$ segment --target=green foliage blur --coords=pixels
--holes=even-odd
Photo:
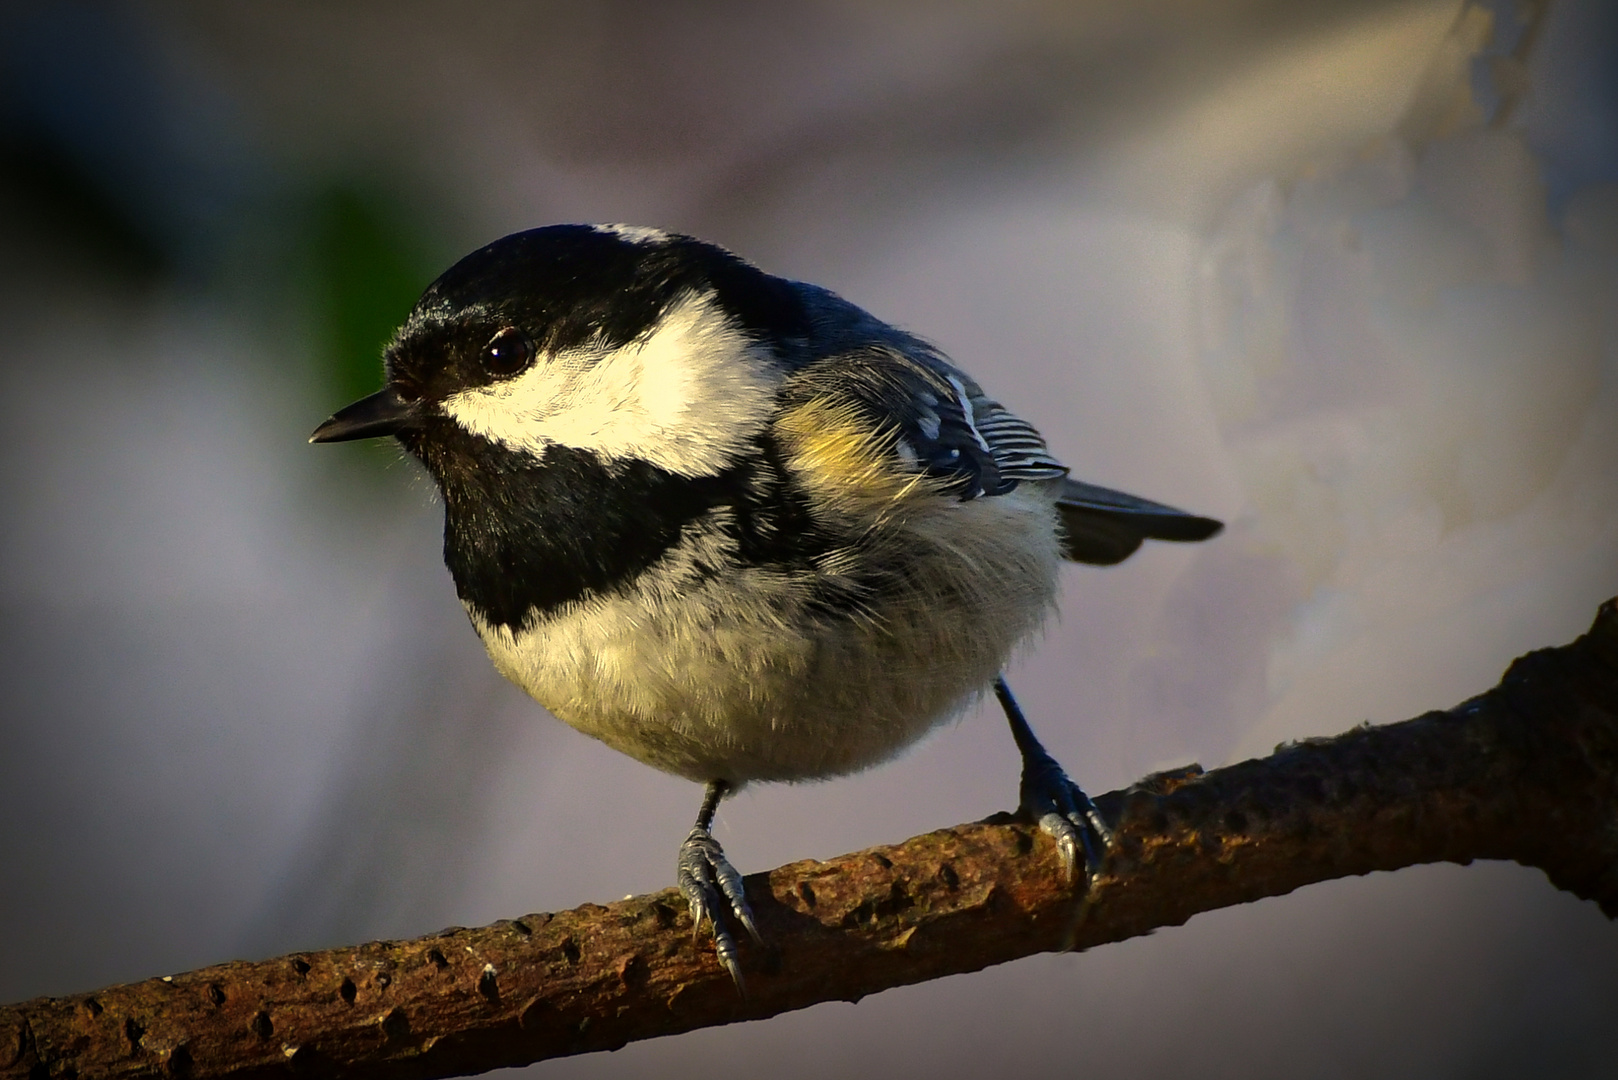
[[[400,202],[377,190],[350,183],[336,183],[317,192],[309,199],[307,272],[318,364],[340,405],[374,392],[382,386],[382,351],[423,290],[448,265],[433,253],[434,246]]]

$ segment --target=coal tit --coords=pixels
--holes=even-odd
[[[313,443],[392,435],[427,468],[444,497],[444,555],[461,600],[495,667],[562,721],[651,766],[707,785],[696,824],[679,850],[676,876],[697,924],[711,920],[719,960],[742,982],[731,918],[758,937],[740,879],[710,832],[718,801],[748,782],[830,778],[884,762],[992,688],[1005,710],[1023,758],[1021,809],[1056,839],[1065,873],[1094,870],[1111,837],[1100,813],[1036,740],[1000,673],[1009,655],[1038,629],[1053,607],[1060,561],[1116,564],[1148,538],[1190,542],[1214,535],[1219,522],[1071,479],[1034,428],[1005,409],[935,348],[822,288],[769,275],[722,248],[689,237],[639,227],[563,225],[515,233],[466,256],[428,288],[385,353],[386,388],[339,411],[312,434]]]

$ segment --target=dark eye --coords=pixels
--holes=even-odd
[[[485,347],[480,358],[483,367],[490,375],[507,376],[518,373],[528,365],[532,358],[532,348],[523,333],[514,327],[507,327],[497,332]]]

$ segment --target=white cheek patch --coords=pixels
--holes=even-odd
[[[767,425],[778,379],[765,355],[730,324],[708,295],[690,294],[674,301],[650,334],[615,351],[583,350],[541,358],[517,378],[456,393],[443,401],[443,411],[468,431],[509,448],[542,457],[547,446],[558,444],[590,451],[612,460],[640,459],[689,478],[720,472]]]

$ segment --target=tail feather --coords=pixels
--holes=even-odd
[[[1223,528],[1221,522],[1110,489],[1069,479],[1065,483],[1057,504],[1064,536],[1063,555],[1067,560],[1096,565],[1111,565],[1123,561],[1147,539],[1181,542],[1195,542],[1210,538]]]

